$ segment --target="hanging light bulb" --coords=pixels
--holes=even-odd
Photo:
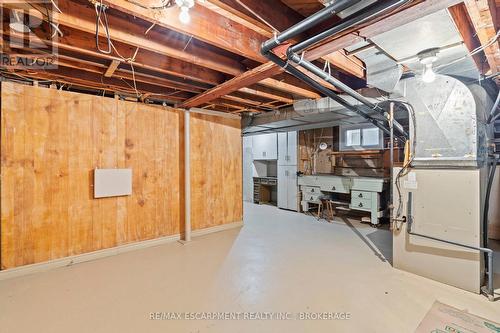
[[[436,75],[433,69],[433,67],[432,63],[428,63],[430,64],[426,64],[424,69],[422,77],[422,81],[429,83],[434,82],[436,78]]]
[[[179,20],[184,24],[188,24],[190,21],[190,16],[189,11],[195,4],[195,0],[175,0],[175,3],[180,7]]]
[[[433,69],[433,65],[438,59],[437,55],[439,51],[438,47],[432,49],[424,50],[418,54],[420,62],[424,67],[422,77],[422,82],[430,83],[434,82],[436,78],[436,74]]]
[[[185,7],[181,7],[179,15],[179,19],[181,23],[186,24],[187,24],[191,21],[190,20],[189,8]]]

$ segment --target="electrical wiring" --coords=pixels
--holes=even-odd
[[[27,77],[15,72],[5,71],[6,70],[1,70],[1,76],[4,77],[9,78],[10,74],[11,75],[21,78],[26,81],[33,82],[46,83],[50,83],[54,81],[50,80],[37,80]]]
[[[46,5],[45,7],[46,11],[46,13],[45,13],[41,10],[33,5],[34,4],[29,3],[30,6],[39,12],[42,16],[46,16],[47,18],[47,22],[51,27],[52,32],[51,35],[51,39],[53,39],[58,33],[62,38],[65,34],[60,30],[59,25],[59,23],[55,23],[53,22],[48,9]],[[57,7],[55,3],[51,0],[54,7],[59,13],[63,12]]]
[[[62,12],[57,5],[54,0],[50,0],[52,4],[52,5],[59,13],[63,13]]]
[[[165,3],[164,4],[159,6],[146,6],[138,2],[131,0],[125,0],[128,2],[144,9],[151,9],[158,10],[168,8],[174,7],[175,3],[173,0],[161,1]]]
[[[96,20],[96,31],[95,35],[96,43],[96,47],[98,51],[104,54],[112,54],[111,44],[111,40],[109,30],[109,25],[106,12],[106,8],[101,1],[100,3],[95,2]],[[100,25],[102,24],[105,30],[106,37],[107,41],[107,50],[101,50],[99,43],[100,39],[99,35]],[[103,23],[100,16],[104,16],[104,23]]]
[[[96,45],[98,50],[106,54],[110,54],[114,51],[123,62],[129,63],[131,68],[133,81],[133,88],[138,99],[141,95],[137,88],[135,73],[135,68],[133,64],[140,48],[136,48],[134,55],[131,57],[127,58],[120,54],[116,47],[111,39],[109,32],[109,25],[106,13],[104,8],[104,23],[97,7],[102,8],[103,5],[102,0],[99,4],[96,0],[94,3],[96,10]],[[102,25],[106,30],[106,34],[108,45],[108,50],[101,50],[99,46],[99,26]],[[127,85],[128,85],[128,82],[124,81]]]
[[[486,44],[479,47],[473,50],[464,56],[448,63],[439,65],[440,66],[435,67],[435,70],[439,72],[439,70],[440,70],[447,67],[462,61],[473,56],[478,53],[483,51],[487,48],[492,45],[497,41],[500,36],[500,31],[498,31],[494,37]]]
[[[402,205],[401,186],[401,178],[408,174],[411,168],[411,165],[415,157],[417,140],[416,142],[416,120],[415,111],[412,105],[408,103],[400,101],[393,101],[405,106],[408,112],[411,119],[411,123],[413,130],[412,137],[413,135],[413,140],[411,144],[411,149],[410,158],[407,162],[398,173],[396,177],[396,186],[398,193],[398,207],[396,212],[396,218],[400,217],[402,213],[402,209],[403,203]]]

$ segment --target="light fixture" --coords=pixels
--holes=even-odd
[[[180,8],[179,19],[181,23],[188,24],[190,21],[190,16],[189,11],[195,4],[195,0],[175,0],[175,2]]]
[[[12,10],[11,15],[9,26],[12,29],[18,32],[23,33],[28,33],[31,31],[29,27],[25,24],[23,18],[23,14],[18,11],[19,10]]]
[[[434,82],[436,78],[436,75],[433,69],[433,64],[438,60],[438,56],[439,48],[431,48],[433,49],[428,49],[421,52],[417,55],[421,64],[424,66],[422,77],[422,81],[429,83]]]

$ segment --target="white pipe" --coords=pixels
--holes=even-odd
[[[184,242],[191,242],[191,191],[190,170],[191,172],[190,163],[190,112],[187,110],[185,110],[184,117],[184,169],[185,183],[184,190],[185,194],[184,198],[185,202],[185,227]]]

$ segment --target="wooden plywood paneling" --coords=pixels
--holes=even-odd
[[[114,247],[124,244],[178,234],[183,231],[184,215],[184,151],[183,111],[106,98],[2,82],[1,137],[1,270]],[[193,113],[191,126],[192,134],[191,154],[192,178],[192,223],[195,230],[242,220],[242,188],[241,133],[239,120]],[[97,199],[93,198],[93,172],[94,168],[131,168],[133,172],[133,192],[131,196]]]
[[[209,115],[192,113],[191,119],[191,217],[193,230],[201,229],[227,223],[242,221],[243,217],[242,196],[242,150],[240,121],[236,119],[216,117]]]

